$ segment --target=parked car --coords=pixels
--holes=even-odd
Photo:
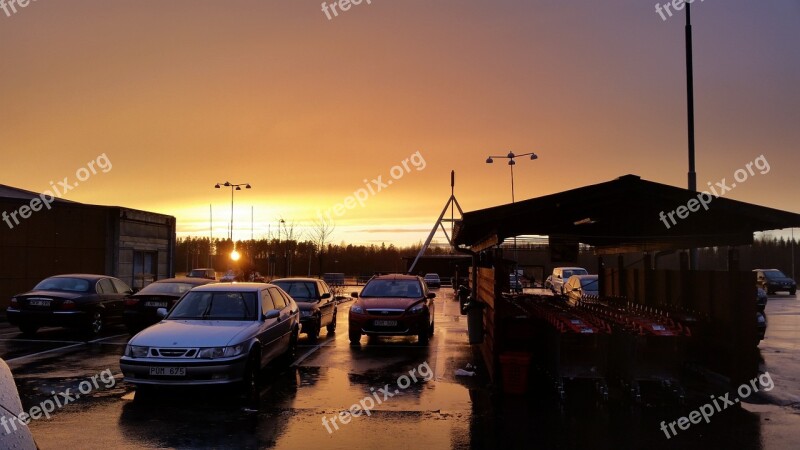
[[[213,283],[215,281],[205,278],[171,278],[153,282],[137,293],[130,296],[124,300],[124,321],[127,328],[132,334],[160,321],[162,319],[156,314],[159,308],[171,309],[177,301],[187,292],[197,286]]]
[[[757,307],[760,312],[764,312],[768,301],[768,296],[765,290],[759,287],[757,287]]]
[[[38,447],[28,426],[21,425],[18,420],[29,412],[23,409],[23,408],[16,384],[11,371],[5,361],[0,358],[0,423],[4,424],[6,428],[3,432],[0,432],[0,448],[7,449],[32,450],[37,450]]]
[[[274,285],[278,286],[291,296],[297,302],[300,312],[301,332],[306,334],[312,340],[318,339],[321,330],[324,325],[328,334],[334,333],[336,328],[337,310],[337,305],[330,288],[323,280],[308,278],[284,278],[271,281]]]
[[[441,286],[441,280],[438,274],[436,273],[429,273],[424,275],[424,281],[429,288],[440,288]]]
[[[254,272],[250,273],[249,278],[248,276],[250,282],[258,282],[262,283],[266,282],[266,278],[256,271],[257,272]]]
[[[343,286],[345,282],[345,277],[344,273],[323,273],[323,279],[330,287],[334,287]]]
[[[565,295],[564,284],[572,275],[588,275],[588,271],[586,269],[578,267],[557,267],[553,269],[550,281],[551,290],[556,294]]]
[[[572,275],[567,281],[564,286],[564,291],[567,297],[567,301],[572,304],[577,304],[582,301],[593,301],[592,297],[597,297],[599,293],[598,275]]]
[[[238,277],[237,274],[234,270],[229,270],[225,272],[225,273],[220,279],[221,282],[236,282]]]
[[[216,280],[216,271],[212,268],[197,268],[191,270],[186,276],[190,278],[202,278],[212,280]]]
[[[555,292],[553,288],[552,281],[552,275],[548,275],[548,277],[546,278],[544,283],[543,286],[544,289],[548,289],[554,292]]]
[[[37,284],[31,291],[11,297],[10,305],[6,312],[9,323],[18,327],[24,334],[34,334],[41,326],[55,326],[81,329],[93,335],[99,334],[108,323],[121,322],[123,318],[124,299],[134,293],[127,284],[116,278],[103,275],[85,274],[70,274],[49,277]]]
[[[796,292],[796,282],[779,270],[775,269],[755,269],[757,279],[756,282],[757,286],[765,290],[768,296],[780,291],[785,291],[794,296]]]
[[[349,339],[352,345],[359,344],[362,333],[370,336],[393,335],[416,335],[420,344],[426,345],[434,332],[435,293],[429,292],[424,280],[417,276],[395,274],[397,275],[383,275],[374,277],[365,285],[360,295],[355,292],[351,295],[356,298],[349,312]]]
[[[240,383],[244,391],[250,395],[257,395],[259,374],[266,365],[280,356],[293,356],[296,350],[299,327],[299,308],[292,298],[276,286],[263,283],[242,283],[238,284],[211,284],[195,287],[181,299],[169,313],[163,308],[158,311],[166,317],[160,322],[140,332],[129,341],[119,362],[125,381],[136,385],[141,388],[154,385],[210,385]]]

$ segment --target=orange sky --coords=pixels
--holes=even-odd
[[[208,204],[213,206],[216,236],[223,237],[230,217],[230,190],[214,190],[216,181],[250,182],[254,189],[237,193],[235,207],[236,238],[250,237],[250,210],[254,205],[255,237],[273,233],[280,218],[296,223],[298,231],[377,177],[389,180],[391,168],[417,152],[425,161],[424,170],[412,169],[359,205],[336,217],[335,241],[407,244],[423,240],[449,195],[449,170],[457,172],[456,194],[466,211],[510,201],[508,165],[483,163],[489,154],[537,152],[540,159],[516,165],[516,199],[539,196],[634,173],[650,180],[683,186],[687,182],[683,15],[662,21],[651,2],[628,0],[591,1],[517,0],[371,0],[328,21],[318,1],[157,1],[40,0],[8,16],[0,9],[0,183],[41,192],[105,152],[113,167],[106,173],[98,172],[64,196],[74,201],[125,206],[176,215],[180,234],[208,234]],[[698,186],[721,180],[763,153],[772,169],[729,192],[731,198],[797,212],[800,158],[800,3],[794,1],[709,0],[694,6]]]

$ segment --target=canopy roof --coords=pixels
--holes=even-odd
[[[565,242],[577,242],[597,247],[599,253],[620,253],[632,251],[653,251],[728,245],[745,245],[753,243],[753,232],[800,226],[800,214],[793,213],[710,195],[702,195],[686,189],[644,180],[635,175],[625,175],[614,180],[519,202],[465,213],[461,221],[456,224],[454,244],[477,251],[502,243],[506,238],[522,235],[546,235]]]

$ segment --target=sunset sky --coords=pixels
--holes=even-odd
[[[632,173],[653,181],[682,186],[687,185],[684,11],[664,21],[655,10],[655,0],[371,0],[328,19],[319,0],[174,0],[168,1],[38,0],[8,15],[0,8],[0,183],[41,192],[105,153],[113,168],[98,172],[64,195],[69,200],[142,209],[177,216],[179,235],[209,235],[209,203],[213,208],[215,237],[224,237],[230,216],[230,189],[214,189],[215,182],[251,183],[253,189],[237,192],[235,200],[235,238],[249,239],[253,206],[256,238],[275,233],[279,219],[295,223],[298,231],[379,176],[386,182],[394,165],[403,169],[399,178],[335,218],[334,242],[410,244],[424,239],[450,194],[449,173],[456,170],[456,196],[467,212],[511,201],[508,165],[484,163],[488,155],[537,152],[539,160],[520,160],[515,168],[517,201],[599,182]],[[763,154],[771,169],[742,183],[727,197],[800,213],[800,0],[696,0],[692,12],[694,34],[698,187],[720,180]]]

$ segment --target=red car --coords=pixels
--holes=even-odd
[[[417,335],[420,344],[426,345],[434,332],[434,302],[435,294],[429,292],[425,282],[421,277],[408,275],[384,275],[374,277],[367,283],[361,292],[352,294],[356,299],[349,312],[349,338],[352,345],[359,345],[362,334],[379,336],[384,335]]]

